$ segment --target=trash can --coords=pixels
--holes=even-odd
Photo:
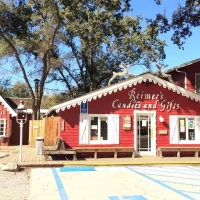
[[[42,137],[36,137],[36,154],[39,155],[43,155],[44,147],[43,146],[44,138]]]

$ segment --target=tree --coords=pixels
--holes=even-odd
[[[184,42],[185,44],[184,40],[188,37],[192,36],[192,32],[191,28],[200,26],[200,0],[185,0],[185,2],[183,6],[179,4],[176,11],[173,12],[171,21],[167,18],[165,14],[157,14],[157,16],[155,20],[151,20],[149,21],[152,26],[159,28],[160,33],[165,33],[171,30],[173,30],[174,31],[171,39],[174,43],[175,44],[179,46],[179,48],[183,48]],[[154,0],[157,2],[156,3],[160,4],[163,0]]]
[[[64,102],[68,99],[67,98],[65,94],[51,94],[49,95],[44,95],[43,100],[42,98],[42,102],[41,104],[43,108],[49,108],[55,106],[57,104],[59,104]]]
[[[140,17],[134,18],[130,16],[127,16],[127,12],[130,11],[130,7],[129,0],[86,0],[82,1],[78,0],[62,0],[62,5],[64,8],[64,12],[63,16],[66,29],[62,34],[63,42],[69,47],[66,49],[68,52],[66,60],[63,56],[63,61],[57,69],[52,72],[52,78],[50,81],[55,80],[65,82],[68,93],[73,94],[75,89],[77,91],[81,91],[77,95],[101,88],[106,86],[114,71],[118,72],[120,69],[119,65],[123,60],[126,64],[137,65],[144,65],[148,68],[150,68],[151,62],[157,62],[162,60],[165,54],[164,49],[165,43],[157,38],[158,34],[158,29],[151,30],[150,26],[143,30],[140,24]]]
[[[17,1],[11,0],[1,0],[0,5],[0,58],[7,60],[12,63],[13,70],[22,72],[25,83],[29,89],[32,100],[33,119],[37,119],[38,113],[43,95],[44,86],[48,81],[57,80],[64,81],[68,90],[68,96],[74,96],[74,94],[91,91],[106,86],[114,71],[120,71],[119,65],[122,60],[126,64],[136,65],[137,64],[144,65],[150,69],[150,62],[160,62],[164,57],[164,50],[165,42],[158,39],[158,29],[153,29],[150,25],[143,30],[140,24],[140,17],[134,18],[126,14],[130,9],[129,0],[72,0],[50,0],[46,1],[42,0],[21,0]],[[38,99],[31,86],[31,82],[36,78],[40,80],[38,94]]]
[[[17,1],[11,0],[2,0],[0,3],[0,50],[1,48],[0,57],[3,59],[13,59],[13,70],[22,72],[26,84],[29,89],[32,99],[33,119],[37,119],[38,113],[40,109],[41,102],[43,95],[44,84],[47,77],[52,66],[56,66],[56,61],[58,57],[58,51],[57,46],[59,42],[57,38],[58,31],[61,26],[61,20],[59,10],[60,9],[57,1],[48,1],[32,0],[28,1],[22,0]],[[31,81],[36,78],[40,79],[38,99],[31,86]]]
[[[11,81],[11,78],[8,78],[4,79],[6,78],[1,78],[0,81],[0,94],[2,97],[6,97],[10,96]]]
[[[26,98],[30,98],[31,96],[30,92],[27,86],[25,86],[27,85],[23,83],[18,81],[18,83],[17,81],[11,89],[10,92],[11,93],[10,97],[15,97]]]

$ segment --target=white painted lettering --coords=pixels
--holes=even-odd
[[[143,91],[140,93],[136,93],[136,88],[134,88],[128,92],[128,94],[130,101],[129,103],[120,102],[120,100],[119,99],[115,99],[112,103],[112,107],[114,108],[123,109],[132,108],[139,109],[143,107],[145,109],[157,109],[158,104],[160,101],[161,109],[160,111],[165,111],[171,112],[172,109],[179,109],[180,107],[180,105],[174,102],[176,101],[173,100],[168,102],[164,99],[164,95],[161,91],[157,94],[144,93],[144,91]],[[145,100],[149,100],[153,101],[154,99],[154,102],[147,103],[143,104],[141,103]]]

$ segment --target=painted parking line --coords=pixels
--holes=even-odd
[[[171,168],[167,168],[169,167],[163,168],[157,168],[153,167],[155,168],[149,167],[139,167],[141,168],[135,167],[137,168],[133,168],[135,169],[151,172],[156,172],[156,174],[160,173],[164,173],[179,174],[192,175],[197,176],[197,171],[193,171],[195,170],[191,168],[178,168],[180,169],[173,168],[175,169]],[[198,174],[200,175],[200,170]]]
[[[200,185],[198,184],[194,184],[193,181],[198,181],[200,180],[199,178],[193,178],[193,176],[198,176],[196,172],[197,172],[197,169],[192,167],[187,168],[185,167],[177,168],[176,167],[172,168],[165,167],[161,168],[155,167],[151,168],[147,167],[139,167],[141,168],[135,167],[137,168],[131,167],[126,167],[130,170],[164,187],[188,199],[192,200],[194,200],[198,199],[192,196],[197,195],[199,199],[200,189]],[[196,191],[185,190],[181,188],[187,188],[187,186],[190,186],[194,189],[192,190],[196,189]],[[182,179],[189,179],[186,181],[192,181],[191,183],[186,183],[184,180],[182,183]],[[166,178],[170,178],[174,178],[174,181],[170,181],[164,179]],[[183,175],[189,176],[187,177],[183,177]],[[160,181],[159,177],[163,177]],[[191,172],[193,173],[187,173],[189,172],[187,171]],[[154,172],[156,173],[151,173]]]
[[[143,200],[166,199],[164,200],[178,199],[182,200],[189,199],[191,200],[196,199],[200,199],[200,186],[199,172],[198,168],[188,167],[171,168],[163,167],[132,167],[94,167],[94,171],[88,168],[88,171],[82,171],[81,167],[79,172],[77,169],[69,171],[63,171],[59,168],[45,169],[32,169],[31,177],[30,196],[29,200],[45,199],[54,200],[87,200],[91,199],[100,200]],[[178,174],[178,172],[186,172],[183,174]],[[194,176],[196,172],[196,179]]]
[[[30,189],[29,196],[26,198],[29,200],[38,200],[42,199],[55,200],[59,200],[61,199],[60,196],[58,189],[57,184],[55,180],[56,175],[56,171],[53,175],[52,171],[53,172],[51,168],[32,168],[31,170]],[[55,178],[54,176],[55,173]]]
[[[183,167],[178,169],[176,168],[161,168],[163,169],[157,168],[153,168],[153,169],[148,167],[144,167],[140,168],[136,167],[133,169],[138,170],[143,173],[152,176],[170,178],[180,178],[180,174],[181,175],[181,179],[192,180],[196,181],[200,181],[200,174],[199,174],[194,170],[198,170],[199,169],[187,167],[183,168]]]
[[[61,180],[58,174],[56,169],[54,168],[52,168],[52,173],[53,173],[56,184],[57,185],[61,200],[68,200],[68,198],[64,188]]]
[[[140,179],[138,175],[131,172],[124,167],[95,167],[95,171],[75,172],[60,172],[58,169],[58,173],[62,181],[69,200],[78,200],[76,199],[85,200],[91,200],[89,199],[101,200],[152,200],[154,195],[152,195],[151,191],[148,195],[148,199],[145,195],[144,197],[144,192],[145,191],[141,190],[143,183],[140,185],[135,183]],[[77,188],[79,192],[74,192]],[[146,186],[149,185],[145,181]]]
[[[200,168],[193,167],[189,166],[185,167],[188,169],[192,169],[191,170],[200,172]]]

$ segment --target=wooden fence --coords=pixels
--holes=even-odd
[[[57,129],[58,118],[56,117],[47,117],[42,120],[30,120],[29,123],[29,146],[32,147],[36,147],[36,137],[43,137],[44,139],[44,145],[47,146],[51,146],[55,145],[56,140],[58,132]]]

